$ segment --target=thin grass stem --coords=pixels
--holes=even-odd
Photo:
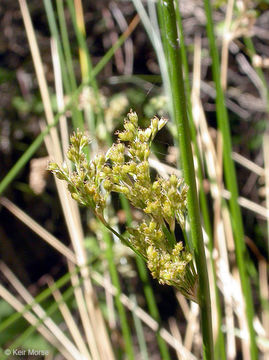
[[[224,174],[228,190],[231,192],[231,197],[229,202],[233,227],[236,252],[236,256],[243,294],[245,302],[245,308],[248,326],[251,358],[253,360],[258,358],[258,354],[253,325],[254,310],[250,282],[247,274],[246,263],[245,259],[247,258],[246,247],[244,240],[244,233],[243,222],[240,208],[238,204],[238,191],[235,168],[231,155],[232,151],[232,147],[228,115],[225,103],[224,93],[223,93],[219,76],[220,72],[219,56],[215,40],[214,29],[211,4],[209,0],[204,0],[204,4],[207,21],[207,35],[209,40],[212,63],[213,76],[216,88],[216,103],[218,128],[220,129],[225,147],[223,152],[224,168]]]
[[[71,50],[68,34],[64,11],[63,0],[57,0],[56,2],[58,18],[59,22],[59,28],[61,37],[61,41],[63,46],[63,56],[65,60],[66,67],[66,71],[70,80],[71,94],[76,90],[77,84],[74,70],[73,65]],[[74,106],[72,113],[72,119],[73,127],[75,128],[84,129],[83,118],[81,111]]]
[[[59,18],[59,28],[61,36],[61,38],[63,46],[63,51],[66,63],[66,68],[69,75],[71,87],[73,89],[77,87],[77,84],[74,70],[70,43],[69,40],[66,21],[65,18],[63,0],[58,0],[56,1],[58,20]]]
[[[71,93],[71,88],[70,79],[66,71],[66,65],[65,60],[63,55],[62,44],[60,40],[60,37],[54,13],[54,8],[53,10],[52,2],[49,0],[43,0],[44,7],[47,15],[48,23],[52,37],[54,38],[57,44],[59,55],[60,60],[63,79],[64,86],[67,93]]]
[[[264,89],[264,97],[266,98],[267,102],[267,111],[269,111],[269,88],[268,83],[265,78],[263,70],[261,68],[254,65],[254,68],[260,79],[263,85]],[[256,52],[252,39],[248,37],[244,37],[244,42],[247,48],[248,55],[253,58],[256,54]]]
[[[44,228],[36,222],[28,215],[13,203],[5,197],[0,197],[0,204],[6,208],[14,215],[26,225],[34,232],[40,236],[41,238],[58,251],[70,261],[76,264],[76,258],[74,252],[65,245],[61,243],[58,239],[51,234]]]
[[[39,304],[35,303],[32,310],[39,319],[43,319],[44,324],[64,347],[73,355],[75,359],[80,360],[81,356],[78,350],[70,340],[46,312],[43,307]],[[27,304],[34,301],[34,299],[32,296],[8,267],[3,263],[0,264],[0,269],[2,273],[5,277],[16,290],[17,292]]]
[[[117,271],[114,260],[114,254],[112,246],[112,240],[110,234],[104,226],[103,228],[103,236],[107,247],[106,252],[107,259],[109,267],[111,278],[113,284],[117,290],[115,297],[115,300],[120,320],[122,332],[125,344],[125,351],[127,356],[129,360],[133,360],[135,359],[130,329],[127,319],[126,313],[123,305],[120,300],[119,295],[121,292],[119,277]]]
[[[158,309],[153,291],[150,282],[147,268],[144,260],[140,256],[136,256],[136,263],[138,271],[139,276],[142,283],[144,292],[148,307],[149,312],[153,319],[157,321],[160,327],[161,317]],[[170,356],[168,348],[165,342],[161,336],[160,336],[159,329],[156,333],[157,340],[161,355],[163,360],[170,360]],[[124,196],[121,196],[121,203],[126,214],[127,221],[127,225],[131,227],[132,221],[132,217],[129,204],[127,200]]]
[[[37,303],[41,303],[41,302],[46,300],[50,295],[51,297],[51,291],[55,289],[58,289],[64,286],[70,279],[72,275],[72,274],[68,272],[54,283],[51,288],[51,289],[48,288],[43,291],[38,295],[35,297],[33,301],[25,305],[20,311],[15,313],[10,316],[0,324],[0,333],[7,329],[10,326],[16,321],[21,318],[21,316],[28,311],[32,309],[33,306]],[[74,272],[76,273],[76,274],[80,272],[80,267],[76,267]]]
[[[158,322],[154,319],[146,312],[141,308],[135,304],[123,293],[119,294],[120,300],[124,305],[127,308],[132,312],[135,312],[138,317],[152,330],[156,333],[158,331],[163,340],[174,349],[181,352],[182,354],[184,353],[188,360],[198,360],[195,356],[183,346],[164,328],[159,326]],[[92,272],[92,279],[98,284],[105,288],[107,291],[115,296],[117,289],[109,282],[105,279],[97,272]]]
[[[61,32],[65,34],[64,40],[66,41],[61,41],[60,35],[55,17],[54,12],[51,1],[43,0],[44,4],[49,26],[52,37],[56,40],[60,61],[61,65],[61,69],[64,86],[65,92],[70,95],[75,91],[76,87],[75,77],[74,72],[72,68],[72,59],[70,63],[68,48],[69,43],[68,40],[68,35],[64,33],[64,26],[65,22],[64,15],[60,12],[59,20],[60,18]],[[83,129],[83,119],[80,111],[74,108],[72,114],[73,127]],[[64,54],[62,43],[65,47],[65,55],[67,51],[67,56],[63,56]],[[60,7],[59,1],[57,1],[58,7]],[[67,60],[68,58],[68,68],[67,65]]]
[[[84,355],[86,359],[90,360],[91,356],[90,357],[89,351],[82,336],[81,332],[66,302],[67,301],[64,301],[62,293],[58,290],[54,289],[55,290],[51,290],[53,296],[58,305],[58,307],[70,333],[76,345],[80,352]],[[51,287],[54,283],[53,279],[49,276],[47,280],[48,286]]]
[[[133,317],[134,325],[135,326],[138,339],[139,346],[140,348],[141,356],[143,360],[149,360],[146,341],[145,342],[145,337],[142,324],[140,319],[139,319],[134,310],[134,312],[132,312]],[[133,293],[130,297],[134,304],[137,304],[136,297]]]
[[[214,359],[213,338],[211,320],[211,307],[210,294],[205,254],[200,217],[200,213],[197,194],[191,144],[187,105],[183,78],[182,63],[179,48],[179,41],[177,31],[174,5],[172,0],[161,0],[165,26],[165,40],[168,51],[167,55],[173,99],[174,114],[178,132],[178,139],[186,184],[189,186],[188,197],[188,209],[192,239],[194,248],[194,254],[199,278],[198,297],[200,307],[202,334],[203,332],[203,353],[205,359]]]
[[[26,339],[34,333],[38,328],[38,331],[40,327],[48,316],[52,316],[58,309],[58,304],[59,303],[55,302],[47,309],[46,308],[46,313],[43,317],[39,318],[35,318],[35,322],[34,323],[32,322],[31,326],[26,329],[13,343],[9,345],[9,349],[15,349],[25,342]],[[62,346],[58,343],[58,345],[57,342],[52,344],[59,349],[59,351],[68,356],[68,359],[72,360],[74,358],[72,353],[71,353],[64,348],[62,349],[61,350]],[[70,287],[63,293],[62,297],[64,301],[66,301],[73,295],[73,291],[74,291],[73,287]],[[19,312],[15,313],[24,316],[27,314],[28,309],[27,311]],[[49,292],[49,296],[51,295],[50,288],[45,290]],[[36,302],[36,297],[34,300],[34,304],[32,304],[33,307]],[[6,356],[2,358],[3,360],[7,358],[7,356]],[[46,339],[44,332],[42,334]],[[55,339],[54,335],[52,338]],[[24,310],[26,307],[25,305]],[[50,331],[49,334],[51,334]]]
[[[95,77],[90,77],[93,70],[93,66],[87,44],[85,36],[85,28],[82,10],[82,5],[80,0],[76,0],[74,5],[72,0],[67,0],[68,7],[70,12],[72,21],[77,39],[79,47],[80,62],[81,66],[82,82],[89,82],[91,85],[98,105],[97,107],[98,111],[97,118],[97,123],[103,120],[103,109],[102,104],[100,99],[100,95],[97,82]]]
[[[185,43],[183,26],[179,6],[179,1],[176,1],[176,16],[180,39],[180,49],[184,74],[185,86],[188,111],[192,142],[194,147],[194,152],[196,156],[198,165],[197,168],[197,174],[199,182],[199,197],[201,209],[202,212],[205,230],[209,239],[208,243],[208,247],[210,254],[210,260],[213,273],[214,287],[216,302],[218,322],[218,329],[217,340],[215,346],[216,352],[222,360],[226,360],[226,355],[224,337],[221,327],[222,323],[222,313],[219,292],[217,286],[217,279],[215,265],[213,259],[213,254],[214,243],[213,239],[212,226],[210,218],[208,204],[204,189],[203,182],[204,176],[202,166],[202,160],[197,140],[197,135],[193,115],[191,96],[191,90],[189,70],[187,54]]]

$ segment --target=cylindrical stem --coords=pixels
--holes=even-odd
[[[176,18],[173,0],[162,0],[162,9],[165,22],[165,39],[168,52],[167,55],[173,98],[173,105],[176,125],[177,125],[179,145],[185,180],[189,187],[188,196],[188,211],[190,222],[191,232],[194,248],[194,252],[199,280],[199,287],[198,294],[201,316],[201,324],[203,335],[203,349],[204,359],[214,359],[212,327],[211,320],[211,306],[209,286],[203,239],[200,218],[200,213],[196,187],[193,160],[193,156],[191,147],[190,132],[187,112],[187,108],[183,78],[182,64],[179,49],[179,43],[176,24]]]
[[[229,202],[232,221],[233,221],[233,228],[237,263],[240,276],[242,291],[244,297],[246,317],[248,326],[250,345],[250,351],[251,359],[254,360],[258,359],[258,352],[256,343],[254,327],[253,328],[254,309],[251,290],[250,282],[248,277],[246,264],[247,252],[246,246],[244,240],[244,232],[243,221],[239,204],[238,203],[238,191],[235,167],[231,156],[232,146],[228,116],[227,110],[225,104],[224,94],[222,90],[219,76],[220,70],[218,51],[215,40],[211,3],[209,0],[204,0],[205,11],[207,20],[207,33],[209,41],[212,61],[212,66],[213,76],[216,88],[216,106],[218,127],[221,132],[223,140],[225,144],[225,151],[223,152],[224,168],[224,172],[227,188],[231,193],[231,197]]]

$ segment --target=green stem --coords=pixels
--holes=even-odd
[[[172,249],[173,249],[176,243],[176,240],[174,232],[170,232],[166,226],[165,223],[163,226],[162,224],[162,229],[164,233],[164,234],[168,241],[171,248]]]
[[[240,207],[238,203],[238,191],[235,168],[231,155],[232,151],[232,147],[229,122],[224,96],[220,80],[220,69],[218,52],[215,40],[212,12],[210,0],[204,0],[205,9],[207,20],[207,33],[209,41],[212,63],[213,76],[216,88],[216,104],[218,128],[220,129],[225,147],[225,151],[223,152],[224,168],[224,172],[227,188],[231,193],[231,197],[229,202],[233,227],[237,262],[245,304],[246,315],[250,340],[250,351],[252,360],[258,359],[258,354],[253,325],[254,310],[250,282],[247,273],[245,258],[247,258],[246,247],[244,240],[244,233],[243,222]]]
[[[130,242],[129,242],[120,234],[109,225],[104,219],[99,216],[98,217],[100,220],[108,230],[109,230],[116,236],[121,240],[124,245],[130,247],[138,256],[144,258],[142,259],[146,260],[143,256],[143,255],[138,252],[133,246]]]
[[[63,45],[63,52],[66,64],[66,71],[68,75],[70,80],[71,92],[72,93],[76,90],[77,86],[73,64],[71,51],[67,27],[65,19],[65,15],[64,11],[63,0],[57,0],[56,3],[61,37],[61,41]],[[84,126],[82,113],[78,108],[74,108],[72,112],[72,122],[75,129],[79,128],[80,130],[84,130]]]
[[[194,151],[196,155],[198,164],[197,175],[200,183],[199,194],[200,204],[204,222],[204,227],[209,239],[208,243],[208,247],[210,254],[210,260],[213,273],[214,285],[214,289],[216,301],[216,306],[218,321],[218,333],[215,346],[216,354],[220,359],[225,360],[226,358],[226,353],[224,335],[221,328],[222,324],[222,313],[219,292],[217,286],[217,278],[214,260],[213,259],[213,252],[214,246],[212,229],[207,200],[203,185],[203,179],[204,179],[202,167],[202,161],[197,141],[197,135],[192,112],[191,95],[191,88],[189,74],[189,69],[186,48],[184,38],[184,34],[182,20],[179,7],[179,2],[176,0],[176,17],[179,30],[180,42],[180,48],[184,74],[188,110],[192,142],[194,146]]]
[[[151,286],[148,271],[145,262],[140,256],[136,256],[136,262],[139,275],[141,281],[143,285],[143,288],[148,307],[149,312],[152,317],[160,324],[161,320],[158,308],[156,302],[155,298],[154,293]],[[163,360],[171,360],[168,348],[166,343],[160,335],[159,331],[157,331],[156,336],[161,356]],[[126,215],[127,221],[128,226],[131,226],[132,221],[132,217],[128,200],[124,196],[120,196],[122,206],[125,211]]]
[[[56,125],[58,123],[60,116],[57,116],[52,124],[48,125],[36,138],[28,148],[19,159],[1,181],[0,184],[0,196],[4,192],[8,185],[9,185],[19,172],[35,153],[37,150],[41,145],[42,144],[45,137],[50,131],[50,129]]]
[[[69,76],[67,76],[65,59],[63,55],[62,44],[60,40],[59,32],[57,26],[53,8],[52,3],[50,0],[43,0],[44,5],[45,9],[51,34],[51,35],[55,40],[57,44],[57,48],[59,56],[60,64],[61,64],[62,78],[65,90],[68,93],[70,93],[71,89],[70,81]]]
[[[93,67],[88,47],[85,36],[84,35],[78,25],[76,17],[76,11],[72,0],[67,0],[67,2],[71,16],[78,44],[83,54],[85,55],[87,66],[87,68],[85,74],[82,68],[82,77],[83,81],[89,81],[92,87],[97,103],[97,110],[98,112],[97,117],[98,121],[102,121],[103,117],[103,107],[100,98],[100,93],[99,91],[97,82],[95,77],[91,77],[91,74],[93,70]]]
[[[191,145],[189,123],[187,113],[187,108],[182,69],[182,64],[179,49],[179,44],[176,25],[176,18],[173,0],[161,0],[165,26],[166,41],[168,52],[167,54],[173,98],[173,105],[176,123],[178,131],[178,137],[183,168],[184,172],[185,180],[189,187],[188,196],[188,210],[195,257],[199,281],[198,298],[200,307],[202,334],[203,332],[203,353],[205,359],[214,359],[213,340],[211,318],[211,305],[209,285],[207,269],[200,217],[200,213],[198,201]]]
[[[70,83],[72,88],[73,89],[77,87],[76,79],[74,70],[71,49],[68,34],[67,25],[65,19],[63,0],[58,0],[56,1],[57,9],[61,38],[63,46],[63,50],[66,63],[66,68],[70,79]]]
[[[136,314],[135,311],[131,313],[132,314],[137,335],[139,347],[140,348],[141,358],[144,360],[149,360],[147,345],[145,340],[145,336],[142,323],[140,319]],[[135,294],[133,294],[129,297],[136,306],[137,307],[137,302]],[[134,309],[135,310],[136,310],[136,308]]]
[[[55,39],[57,45],[57,49],[61,66],[62,77],[65,91],[70,97],[77,88],[76,84],[74,87],[73,84],[72,79],[74,79],[74,73],[71,80],[70,73],[68,70],[70,67],[70,63],[67,69],[67,62],[65,57],[63,51],[62,43],[66,45],[66,39],[66,38],[62,39],[65,41],[61,41],[57,23],[55,16],[54,11],[52,4],[50,0],[43,0],[46,13],[51,34],[52,38]],[[72,121],[74,128],[78,128],[82,130],[84,129],[83,120],[81,112],[75,107],[72,112]],[[58,13],[59,15],[58,17],[61,25],[64,21],[64,13]],[[59,8],[59,1],[57,1],[58,6],[57,9]],[[68,36],[67,39],[68,42]]]
[[[133,360],[135,359],[133,350],[131,334],[124,306],[123,305],[120,300],[121,289],[120,284],[119,278],[114,260],[114,254],[112,246],[113,245],[112,240],[109,233],[105,227],[103,229],[103,234],[107,247],[106,254],[108,262],[110,275],[111,275],[111,279],[113,284],[117,289],[115,296],[115,300],[120,320],[122,331],[123,336],[125,344],[125,349],[128,359]],[[115,233],[112,228],[108,229],[114,233]]]

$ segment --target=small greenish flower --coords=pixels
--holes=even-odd
[[[141,224],[128,228],[129,235],[128,239],[118,235],[123,242],[146,260],[148,267],[152,274],[160,283],[175,286],[187,297],[196,301],[197,278],[191,253],[185,249],[182,242],[177,242],[174,233],[177,222],[184,232],[187,207],[187,197],[188,187],[183,180],[172,174],[167,180],[160,177],[152,180],[150,172],[149,160],[151,144],[157,133],[166,123],[166,119],[154,117],[147,129],[138,128],[138,118],[136,112],[130,111],[125,120],[123,131],[117,132],[118,142],[112,145],[105,155],[99,155],[90,161],[87,160],[84,150],[89,143],[89,139],[82,133],[78,131],[71,136],[70,140],[71,144],[66,156],[74,165],[74,169],[70,170],[64,165],[61,169],[56,163],[50,163],[49,168],[60,180],[65,180],[72,197],[82,205],[89,207],[102,222],[112,231],[104,216],[104,211],[107,205],[106,201],[111,191],[123,194],[133,206],[141,210],[145,217]]]

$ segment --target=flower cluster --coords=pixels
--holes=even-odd
[[[138,128],[138,118],[136,113],[131,111],[125,120],[123,131],[117,132],[118,142],[109,149],[106,154],[97,156],[89,162],[83,150],[88,145],[89,141],[87,137],[79,132],[71,136],[71,145],[67,154],[68,159],[74,164],[74,170],[70,171],[66,166],[60,167],[54,163],[50,163],[49,168],[59,179],[65,180],[68,184],[68,188],[73,198],[81,204],[91,208],[99,219],[107,226],[109,226],[104,218],[104,210],[106,206],[106,199],[111,192],[121,193],[128,199],[133,206],[143,211],[145,215],[145,219],[139,226],[128,228],[129,238],[124,240],[125,244],[129,246],[146,260],[149,269],[154,277],[162,284],[167,284],[175,286],[185,295],[193,300],[196,299],[197,276],[193,264],[191,253],[183,249],[183,242],[177,242],[174,233],[176,221],[181,227],[184,232],[187,201],[187,194],[188,188],[184,181],[172,175],[166,180],[159,177],[152,181],[148,162],[151,144],[158,131],[166,124],[166,120],[154,117],[149,127],[145,129]]]
[[[177,242],[173,239],[169,239],[169,231],[165,230],[165,226],[152,219],[150,222],[143,221],[140,225],[135,228],[129,228],[128,231],[130,234],[130,240],[135,248],[147,259],[147,264],[152,276],[158,280],[160,284],[166,284],[174,286],[179,290],[187,297],[195,301],[196,301],[197,281],[197,277],[193,266],[191,253],[185,250],[184,250],[182,241]]]
[[[67,157],[74,165],[74,171],[71,172],[64,163],[61,169],[56,163],[50,163],[48,169],[54,173],[58,179],[67,181],[69,191],[70,191],[72,198],[81,204],[92,209],[98,217],[102,217],[106,204],[106,200],[101,190],[101,184],[104,178],[102,170],[103,170],[105,163],[105,157],[102,155],[97,156],[89,163],[83,150],[89,143],[88,137],[79,132],[72,134],[70,139],[71,145],[67,153]]]

